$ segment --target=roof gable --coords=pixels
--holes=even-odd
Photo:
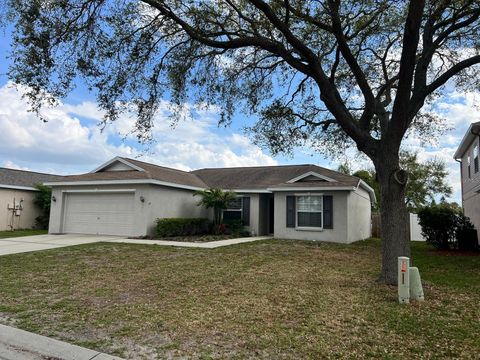
[[[196,190],[205,188],[208,186],[193,173],[152,164],[128,158],[116,157],[105,163],[89,173],[85,174],[67,176],[57,184],[79,184],[99,182],[102,183],[123,183],[127,182],[146,183]],[[55,181],[48,184],[53,186]]]
[[[325,175],[323,175],[313,171],[309,171],[292,179],[291,179],[286,182],[288,183],[303,182],[307,181],[310,182],[314,181],[321,182],[336,182],[338,181],[334,179]]]
[[[136,165],[124,158],[116,157],[112,159],[101,165],[89,173],[94,173],[110,171],[145,171],[143,168]]]

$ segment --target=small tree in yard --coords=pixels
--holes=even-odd
[[[446,196],[450,196],[452,192],[452,187],[448,184],[447,179],[448,172],[444,161],[434,158],[420,163],[417,152],[403,151],[400,152],[400,166],[409,173],[409,178],[405,190],[405,201],[408,211],[415,212],[426,206],[435,200],[435,198],[441,195],[443,200]],[[381,201],[380,187],[375,170],[372,168],[357,171],[352,174],[350,169],[347,173],[360,178],[373,188],[377,199]],[[374,210],[381,210],[379,204],[372,204]],[[344,164],[341,169],[348,169]]]
[[[41,0],[29,1],[7,0],[0,3],[7,12],[1,18],[14,23],[12,61],[8,74],[13,82],[24,85],[33,110],[39,110],[43,103],[56,103],[74,88],[76,79],[82,76],[89,88],[96,91],[99,106],[105,111],[104,124],[115,121],[123,111],[137,112],[136,130],[140,140],[149,140],[156,113],[166,98],[173,103],[173,116],[180,120],[189,101],[214,106],[221,111],[221,123],[228,125],[237,109],[261,116],[251,129],[255,141],[275,153],[290,152],[298,146],[310,146],[329,155],[344,153],[347,148],[357,148],[371,160],[375,168],[381,192],[382,254],[382,279],[387,283],[397,283],[397,256],[410,256],[405,190],[409,173],[400,166],[399,153],[403,140],[410,135],[429,139],[444,128],[438,118],[422,110],[426,103],[433,101],[447,82],[458,89],[477,89],[479,82],[480,45],[480,2],[476,0],[240,0],[206,1],[160,0]]]
[[[49,223],[50,212],[51,198],[51,188],[48,187],[42,184],[38,184],[34,186],[39,190],[35,195],[34,204],[41,210],[41,214],[35,219],[38,227],[42,229],[48,229]]]
[[[227,208],[230,202],[232,202],[236,197],[236,193],[232,191],[223,191],[222,189],[214,188],[204,190],[195,191],[194,196],[201,196],[201,199],[198,203],[199,206],[203,206],[207,208],[213,208],[214,214],[214,221],[213,219],[214,231],[217,233],[222,222],[223,218],[223,210]]]
[[[422,230],[422,234],[426,239],[426,241],[434,246],[438,249],[447,250],[453,249],[470,250],[476,250],[478,247],[477,234],[473,225],[467,217],[462,213],[461,209],[445,204],[439,204],[423,208],[418,213],[419,220]]]

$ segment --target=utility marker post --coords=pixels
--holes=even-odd
[[[424,301],[424,294],[420,275],[419,270],[417,267],[410,267],[410,272],[409,276],[410,280],[410,296],[411,300]]]
[[[409,273],[410,267],[410,259],[407,257],[398,257],[398,289],[399,303],[404,304],[408,304],[410,299],[410,277]]]

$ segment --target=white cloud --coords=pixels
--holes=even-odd
[[[480,114],[479,110],[480,102],[480,92],[473,91],[465,92],[452,91],[446,93],[435,102],[432,107],[436,113],[446,119],[452,127],[452,131],[439,138],[438,146],[423,148],[418,144],[414,144],[413,148],[419,152],[419,159],[424,160],[435,157],[445,161],[449,171],[448,182],[453,187],[453,192],[451,200],[461,203],[461,180],[459,164],[452,158],[459,145],[470,124],[474,122],[480,121]],[[414,140],[407,142],[407,145],[412,145]]]
[[[28,106],[15,89],[7,84],[0,88],[0,129],[2,129],[0,145],[0,156],[14,164],[21,164],[34,170],[41,171],[47,170],[63,174],[75,173],[88,171],[114,156],[136,157],[142,155],[141,160],[186,170],[205,167],[267,165],[276,164],[276,161],[250,142],[246,137],[226,130],[217,130],[217,118],[214,109],[194,110],[194,117],[188,116],[186,121],[182,121],[173,127],[168,117],[168,103],[163,103],[154,125],[153,134],[156,141],[145,155],[142,148],[137,144],[135,136],[130,134],[135,119],[123,115],[116,123],[107,126],[102,133],[97,125],[103,114],[93,102],[84,102],[78,105],[62,104],[56,108],[44,109],[42,113],[49,122],[44,123],[28,110]],[[125,135],[125,142],[120,140]]]
[[[3,167],[11,169],[20,170],[31,170],[30,168],[21,166],[9,160],[5,160],[3,163]]]
[[[27,105],[13,88],[5,84],[0,90],[0,157],[3,161],[3,166],[26,168],[33,170],[66,174],[89,171],[105,161],[117,155],[131,157],[136,157],[142,153],[133,136],[128,134],[125,142],[120,141],[122,137],[130,132],[135,119],[124,116],[101,132],[96,124],[103,115],[94,102],[83,102],[79,104],[63,104],[56,108],[44,110],[44,115],[49,119],[49,123],[44,123],[27,110]],[[217,109],[213,108],[190,109],[193,113],[193,117],[187,114],[185,120],[173,126],[168,118],[169,103],[163,102],[154,124],[153,133],[156,143],[142,156],[141,160],[186,170],[205,167],[275,165],[277,161],[252,144],[247,137],[231,131],[217,128]],[[451,200],[460,202],[460,182],[459,165],[452,157],[469,125],[473,122],[480,121],[478,107],[480,103],[480,92],[459,93],[454,91],[445,94],[432,105],[432,109],[452,124],[453,130],[440,138],[436,146],[424,147],[418,139],[411,137],[404,142],[407,149],[419,151],[419,158],[424,161],[434,156],[445,161],[450,173],[447,180],[455,190]],[[316,154],[310,158],[312,152],[305,148],[298,150],[293,159],[284,159],[284,162],[312,162],[336,168],[337,162],[330,163],[330,166]],[[359,158],[357,152],[353,151],[347,155],[354,170],[373,166],[366,158]]]

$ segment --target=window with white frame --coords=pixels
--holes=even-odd
[[[467,168],[468,178],[471,178],[471,158],[469,154],[467,157]]]
[[[321,195],[313,196],[309,195],[301,196],[297,196],[297,227],[309,227],[322,228],[323,198]]]
[[[242,219],[242,214],[243,206],[242,197],[238,197],[229,202],[230,203],[226,206],[228,207],[223,212],[223,216],[225,220],[237,220]]]
[[[478,148],[479,144],[475,144],[473,151],[474,165],[474,173],[477,173],[479,171],[479,167],[478,150],[479,150]]]

